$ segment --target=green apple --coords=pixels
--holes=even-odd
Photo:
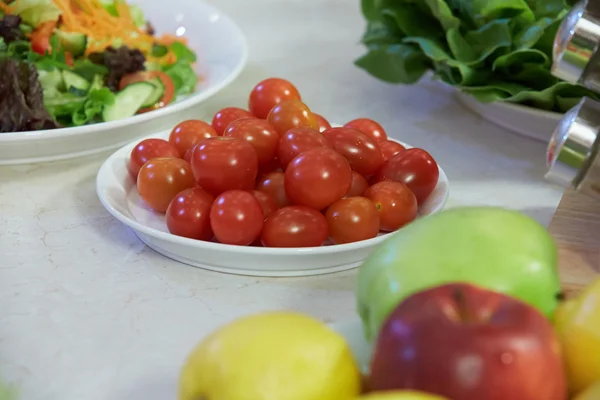
[[[362,319],[366,337],[370,340],[374,339],[386,317],[403,299],[416,292],[445,283],[456,282],[466,282],[513,296],[533,306],[550,318],[558,304],[561,289],[558,275],[556,247],[547,230],[534,220],[518,212],[494,207],[463,207],[444,211],[418,220],[401,229],[376,248],[359,268],[357,287],[358,311]]]

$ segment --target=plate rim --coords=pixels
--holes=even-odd
[[[129,125],[133,125],[146,122],[180,112],[192,107],[216,94],[234,81],[241,73],[247,64],[249,53],[247,37],[235,20],[212,4],[202,0],[197,0],[197,2],[208,8],[212,13],[216,13],[229,24],[241,41],[241,51],[237,64],[230,74],[217,84],[196,92],[180,101],[160,109],[118,120],[74,127],[17,132],[0,133],[0,144],[23,141],[42,142],[46,140],[76,136],[83,136],[109,130],[122,129]]]
[[[262,255],[291,256],[306,253],[311,255],[334,254],[366,248],[383,242],[391,233],[362,241],[331,246],[327,246],[300,248],[268,248],[268,252],[262,247],[240,246],[204,241],[178,236],[149,227],[125,215],[111,205],[109,200],[103,195],[103,190],[108,187],[108,182],[113,166],[126,159],[126,154],[130,153],[132,148],[141,141],[151,138],[165,138],[171,131],[163,131],[139,138],[119,148],[104,161],[96,176],[96,194],[104,208],[115,218],[128,227],[136,231],[163,241],[178,245],[213,251],[228,251],[245,254]],[[450,191],[448,178],[442,167],[438,165],[439,173],[438,184],[445,184],[446,189],[438,206],[434,208],[430,214],[442,211],[446,206]],[[399,140],[391,139],[404,145],[408,148],[413,147]],[[341,125],[330,124],[335,127]]]

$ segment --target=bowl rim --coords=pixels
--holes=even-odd
[[[0,144],[31,139],[43,140],[74,136],[85,134],[91,134],[114,129],[121,129],[127,126],[146,122],[179,112],[195,105],[217,93],[235,80],[246,66],[248,59],[248,46],[247,39],[240,27],[232,18],[213,5],[201,0],[196,1],[209,9],[213,13],[218,14],[220,19],[230,26],[240,40],[242,49],[238,62],[232,72],[221,81],[203,90],[196,89],[192,94],[188,95],[180,101],[170,104],[165,107],[156,110],[113,121],[103,122],[75,127],[29,131],[0,133]]]
[[[132,148],[141,141],[151,138],[165,138],[170,131],[162,131],[145,137],[139,138],[120,148],[107,158],[98,171],[96,179],[96,193],[104,208],[114,217],[125,225],[145,235],[151,236],[159,240],[169,242],[173,244],[212,251],[222,251],[258,255],[264,255],[291,256],[306,253],[313,255],[334,254],[363,249],[381,243],[396,232],[390,232],[373,238],[351,243],[301,248],[270,248],[247,246],[241,246],[205,241],[174,235],[145,225],[125,215],[112,205],[103,191],[110,186],[111,169],[126,159]],[[434,214],[443,210],[448,200],[450,191],[448,178],[442,167],[438,163],[439,176],[437,185],[444,185],[444,191],[440,195],[439,204],[426,215]],[[414,147],[396,139],[388,138],[401,144],[408,148]],[[342,125],[330,124],[335,127]],[[118,167],[125,170],[125,166]]]

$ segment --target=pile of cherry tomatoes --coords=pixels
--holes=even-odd
[[[423,203],[435,188],[439,175],[438,163],[425,151],[418,148],[405,149],[400,143],[388,139],[385,130],[375,121],[364,118],[354,120],[341,127],[333,127],[321,116],[314,113],[303,103],[296,87],[286,80],[271,77],[256,85],[249,96],[249,110],[233,107],[224,108],[215,114],[211,124],[198,120],[183,121],[173,129],[168,139],[145,139],[132,150],[128,165],[129,172],[136,181],[140,198],[154,211],[166,214],[166,225],[172,234],[195,239],[234,245],[250,245],[270,247],[308,247],[355,242],[375,237],[381,232],[395,231],[416,218],[419,204]]]

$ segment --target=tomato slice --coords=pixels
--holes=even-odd
[[[70,66],[73,67],[74,65],[74,60],[72,54],[69,52],[65,52],[65,63]]]
[[[37,53],[43,55],[51,52],[50,38],[56,26],[56,21],[48,21],[39,25],[31,34],[30,38],[31,42],[32,50]]]
[[[143,113],[164,107],[172,101],[175,95],[175,87],[173,82],[169,75],[161,71],[141,71],[123,76],[119,84],[119,90],[121,90],[127,86],[134,83],[146,81],[156,78],[160,79],[164,87],[164,93],[162,97],[155,105],[139,110],[138,113]]]

